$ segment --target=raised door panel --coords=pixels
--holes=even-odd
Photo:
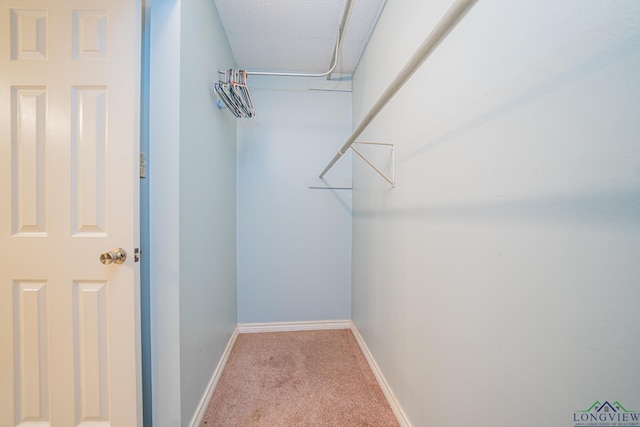
[[[11,87],[11,112],[12,116],[11,131],[11,169],[13,173],[11,181],[12,187],[12,235],[17,236],[41,237],[46,235],[46,124],[47,94],[46,87],[40,86],[31,87]]]
[[[13,408],[15,424],[20,426],[25,425],[35,426],[42,425],[49,425],[49,401],[50,385],[49,364],[49,340],[47,312],[47,282],[35,280],[16,280],[13,284],[13,361],[15,391]]]

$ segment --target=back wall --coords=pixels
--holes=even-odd
[[[248,83],[257,113],[255,119],[238,119],[237,182],[238,319],[240,323],[350,319],[351,241],[351,190],[313,190],[308,188],[309,181],[318,175],[351,132],[351,92],[309,90],[312,78],[248,76]],[[331,173],[337,178],[351,178],[351,160],[346,155]]]

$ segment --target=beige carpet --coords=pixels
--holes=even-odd
[[[201,423],[201,427],[224,426],[267,426],[271,427],[318,426],[393,426],[399,425],[354,338],[350,330],[317,331],[239,334],[226,366]]]

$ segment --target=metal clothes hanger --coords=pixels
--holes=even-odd
[[[237,118],[250,118],[255,116],[255,111],[251,97],[246,82],[246,70],[227,69],[224,73],[225,75],[224,80],[220,80],[214,84],[214,88],[219,98],[229,111]]]

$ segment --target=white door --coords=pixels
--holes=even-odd
[[[99,426],[130,427],[141,425],[139,295],[139,264],[134,263],[134,249],[138,244],[138,188],[140,45],[141,9],[139,0],[0,0],[0,426]],[[100,254],[120,246],[128,253],[125,263],[104,265],[99,261]]]

